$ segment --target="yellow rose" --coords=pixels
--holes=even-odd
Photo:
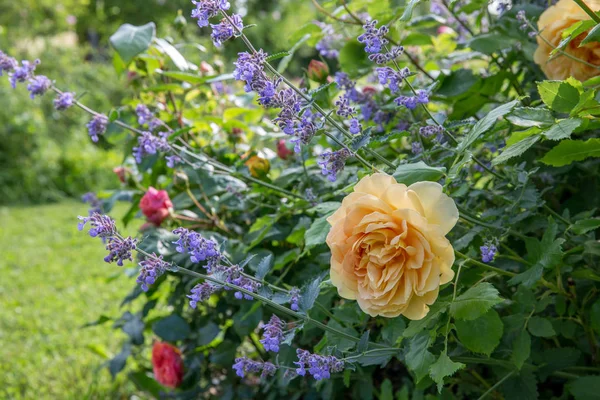
[[[326,241],[332,252],[330,274],[332,283],[337,287],[340,296],[347,299],[356,299],[361,309],[372,316],[396,317],[401,314],[412,320],[421,319],[429,312],[429,306],[437,299],[440,285],[452,280],[454,273],[451,268],[454,261],[454,249],[445,236],[454,226],[458,219],[458,211],[453,200],[443,193],[441,185],[431,182],[419,182],[408,186],[398,183],[392,176],[379,173],[363,178],[343,201],[341,207],[327,220],[332,226]]]
[[[534,54],[534,61],[539,64],[547,77],[551,79],[562,80],[571,76],[576,79],[583,81],[600,74],[600,70],[584,63],[572,59],[562,54],[557,56],[552,60],[548,62],[551,51],[558,46],[562,39],[562,31],[580,21],[591,19],[573,0],[561,0],[555,5],[550,7],[542,13],[538,22],[538,28],[541,36],[555,47],[550,46],[541,38],[537,36],[538,47]],[[583,33],[568,44],[564,51],[573,56],[596,66],[600,66],[600,43],[594,41],[578,48],[578,46],[588,33]],[[594,11],[600,10],[600,0],[586,0],[585,3]]]

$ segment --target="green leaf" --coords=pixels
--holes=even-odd
[[[444,351],[442,353],[435,363],[430,366],[429,373],[433,381],[437,383],[438,393],[442,391],[444,382],[444,378],[454,375],[458,370],[462,369],[466,366],[465,364],[452,361]]]
[[[354,359],[362,366],[379,365],[381,366],[387,364],[393,356],[398,356],[401,350],[402,349],[396,348],[389,348],[385,349],[374,349],[367,352]]]
[[[481,353],[489,356],[498,345],[503,333],[503,324],[496,310],[490,309],[487,313],[474,320],[456,320],[455,324],[458,337],[462,344],[471,351],[477,353]]]
[[[445,312],[448,307],[448,303],[444,302],[438,301],[431,306],[430,310],[425,317],[419,320],[412,320],[409,324],[407,329],[403,333],[403,337],[408,338],[412,337],[420,332],[428,326],[432,321],[436,321],[441,313]]]
[[[505,399],[532,400],[538,400],[539,396],[537,389],[537,379],[531,369],[522,369],[519,375],[514,375],[504,382],[504,383],[500,388]]]
[[[547,130],[543,131],[543,135],[548,139],[553,140],[560,140],[565,139],[570,137],[574,130],[580,126],[583,120],[578,118],[567,118],[559,121]]]
[[[587,35],[582,41],[579,46],[580,47],[585,45],[593,41],[594,42],[599,42],[600,40],[600,25],[596,25],[595,27],[591,29]]]
[[[457,150],[461,152],[465,150],[476,141],[479,137],[490,129],[496,122],[499,118],[509,113],[515,107],[519,104],[519,100],[514,100],[514,101],[504,104],[491,111],[483,118],[476,123],[471,130],[459,145]]]
[[[522,284],[526,287],[530,287],[539,281],[543,273],[543,267],[541,263],[537,263],[522,273],[518,274],[510,279],[508,282],[509,285],[513,285]]]
[[[161,385],[154,379],[150,377],[143,371],[138,371],[127,374],[129,379],[140,390],[151,394],[155,398],[160,398],[161,394],[164,390],[164,387]]]
[[[406,6],[402,15],[399,19],[401,21],[408,21],[411,19],[414,8],[420,1],[421,0],[409,0],[409,1]]]
[[[442,167],[430,167],[422,161],[416,162],[418,163],[404,164],[399,165],[393,175],[398,182],[407,185],[417,182],[424,181],[437,181],[445,175],[446,169]]]
[[[364,45],[355,40],[351,40],[344,45],[340,51],[339,58],[340,68],[351,77],[357,77],[369,71],[372,66],[364,49]]]
[[[548,319],[536,316],[532,316],[528,323],[528,329],[530,333],[534,336],[541,337],[551,337],[556,335],[556,332],[555,332],[551,322]]]
[[[526,138],[537,134],[541,132],[541,129],[537,127],[532,127],[530,128],[525,130],[513,132],[510,137],[506,140],[506,147],[510,147],[522,140]]]
[[[570,392],[576,400],[596,400],[600,399],[600,376],[583,376],[585,377],[580,377],[573,381],[568,384],[567,386]]]
[[[564,81],[544,81],[537,84],[542,101],[551,109],[558,112],[568,113],[579,103],[580,94],[577,88]]]
[[[450,75],[444,77],[442,81],[441,86],[437,89],[436,93],[443,96],[449,97],[458,96],[465,93],[475,85],[479,81],[479,77],[475,76],[470,69],[458,69],[460,70],[450,72]]]
[[[518,156],[522,154],[526,151],[532,146],[539,141],[541,137],[538,134],[533,136],[529,136],[521,140],[515,144],[511,146],[506,148],[500,155],[492,160],[492,165],[495,166],[505,162],[510,159]]]
[[[360,339],[359,343],[358,343],[356,351],[360,353],[365,352],[368,348],[370,332],[371,331],[367,330],[363,334]]]
[[[156,27],[153,21],[149,23],[141,26],[136,26],[129,24],[123,24],[118,29],[109,39],[110,43],[117,52],[122,60],[127,64],[133,60],[138,55],[148,49],[155,35]]]
[[[365,146],[368,145],[371,139],[371,133],[372,127],[367,127],[369,128],[364,129],[359,135],[354,138],[350,144],[350,148],[355,151],[356,151]]]
[[[395,318],[386,320],[386,325],[382,328],[381,333],[381,337],[384,341],[393,346],[397,344],[403,333],[406,328],[406,323],[402,317],[397,317]]]
[[[194,73],[185,72],[177,71],[164,71],[161,75],[173,78],[174,79],[190,83],[191,84],[201,84],[207,81],[211,77],[203,77]]]
[[[531,338],[527,331],[523,329],[519,333],[513,342],[512,349],[511,360],[518,369],[520,370],[527,359],[529,358],[531,350]]]
[[[410,340],[405,358],[405,363],[409,370],[411,370],[416,376],[415,382],[417,383],[428,375],[430,366],[435,360],[435,356],[427,350],[430,345],[430,337],[428,332],[424,332],[415,336]]]
[[[218,325],[213,322],[208,322],[198,330],[198,337],[196,345],[201,346],[208,345],[218,336],[221,331],[221,329]]]
[[[186,60],[180,52],[172,45],[167,41],[161,38],[156,38],[155,41],[156,45],[171,59],[177,68],[181,71],[185,71],[189,69],[188,64]]]
[[[266,61],[270,63],[271,62],[289,55],[290,53],[287,51],[282,51],[268,56],[266,59]],[[302,36],[304,36],[303,34]]]
[[[162,339],[169,342],[175,342],[187,338],[191,332],[190,327],[184,318],[176,314],[172,314],[155,322],[152,326],[153,332]]]
[[[554,122],[554,118],[549,110],[543,108],[517,107],[505,118],[508,120],[514,125],[522,127],[542,127],[552,125]]]
[[[505,35],[501,35],[495,32],[493,33],[488,33],[479,35],[474,37],[469,41],[468,45],[471,49],[479,52],[485,54],[492,54],[499,51],[510,47],[514,45],[515,40]]]
[[[335,346],[339,351],[347,351],[356,346],[356,342],[347,338],[348,337],[343,336],[338,333],[330,331],[327,331],[325,335],[326,339],[326,343],[331,346]],[[354,337],[358,336],[357,331],[350,327],[344,327],[335,320],[330,320],[327,325],[339,331]]]
[[[325,243],[326,238],[331,228],[330,224],[326,221],[327,217],[324,216],[316,219],[312,224],[310,228],[305,232],[305,244],[308,249]]]
[[[541,160],[544,163],[552,166],[559,167],[570,164],[575,161],[581,161],[589,157],[600,157],[600,138],[593,138],[586,141],[578,140],[563,140],[545,155]]]
[[[269,255],[263,258],[259,263],[257,267],[255,277],[260,280],[264,279],[264,278],[268,273],[272,267],[273,265],[273,254],[269,254]]]
[[[277,70],[280,73],[284,73],[287,68],[289,64],[293,58],[295,51],[303,44],[310,39],[311,35],[310,34],[306,34],[296,42],[288,52],[289,54],[283,57],[278,65]]]
[[[450,314],[455,318],[459,320],[474,320],[485,314],[495,305],[503,301],[498,292],[489,282],[483,282],[470,288],[464,293],[456,298],[450,305]]]
[[[380,393],[379,400],[394,400],[393,390],[393,386],[391,381],[390,380],[386,378],[382,383],[380,389]]]
[[[320,290],[320,284],[322,280],[322,276],[318,276],[302,288],[300,296],[299,305],[300,310],[306,312],[312,308],[319,294]]]
[[[590,324],[592,328],[593,329],[598,333],[600,334],[600,300],[597,300],[592,306],[590,309]]]
[[[123,345],[121,352],[117,354],[114,358],[109,361],[108,367],[112,377],[114,379],[119,372],[124,369],[127,359],[131,353],[132,347],[131,343],[125,342]]]

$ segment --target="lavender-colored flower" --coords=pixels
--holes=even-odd
[[[517,12],[516,17],[517,21],[518,21],[521,23],[520,28],[522,30],[527,30],[528,28],[528,21],[527,19],[525,10],[521,10]]]
[[[411,150],[413,154],[417,155],[422,153],[423,152],[423,148],[420,142],[414,141],[411,145]]]
[[[235,285],[244,289],[247,291],[254,293],[261,287],[260,283],[252,279],[242,275],[242,270],[239,266],[235,265],[226,270],[225,273],[227,275],[226,282]],[[245,299],[247,300],[251,300],[254,298],[250,295],[240,291],[236,291],[234,294],[235,298],[239,300]],[[226,290],[230,290],[230,289],[226,287]]]
[[[351,117],[355,112],[355,108],[351,107],[350,104],[350,99],[346,92],[336,100],[335,103],[337,109],[336,113],[341,116],[344,117]]]
[[[211,37],[215,46],[220,47],[224,42],[228,40],[239,32],[243,31],[244,25],[242,19],[239,15],[233,14],[231,17],[231,21],[233,25],[226,19],[222,19],[224,20],[218,24],[211,24],[211,27],[213,30]]]
[[[307,371],[317,380],[327,379],[331,377],[331,373],[341,372],[344,368],[344,361],[332,356],[323,356],[311,353],[302,349],[297,349],[298,361],[293,363],[299,367],[295,370],[298,375],[305,376]]]
[[[487,244],[485,245],[480,247],[482,261],[485,263],[490,263],[495,257],[497,251],[497,247],[493,244]]]
[[[284,322],[280,320],[277,316],[273,314],[268,323],[264,327],[263,339],[260,340],[260,343],[262,343],[266,351],[278,352],[280,344],[283,340],[283,327],[285,326]]]
[[[213,240],[203,238],[199,233],[191,231],[185,228],[178,228],[172,232],[180,237],[174,244],[177,245],[176,250],[181,253],[186,253],[190,254],[190,260],[194,263],[199,263],[203,261],[207,262],[206,268],[209,273],[213,268],[217,266],[222,256],[217,247],[218,247],[217,243]]]
[[[0,76],[3,76],[3,71],[7,72],[11,72],[15,70],[18,66],[18,63],[16,59],[7,55],[4,52],[0,51]]]
[[[192,3],[197,7],[192,11],[191,16],[193,18],[198,18],[198,27],[203,27],[208,26],[210,18],[217,16],[221,10],[228,10],[230,7],[230,3],[226,0],[200,0],[196,1],[192,0]]]
[[[11,75],[9,80],[13,89],[16,88],[17,82],[24,82],[28,80],[33,77],[33,72],[36,68],[36,67],[40,62],[40,60],[36,60],[32,63],[27,60],[22,60],[21,63],[22,65],[20,67],[17,65]]]
[[[136,249],[137,244],[138,240],[133,238],[129,237],[122,239],[118,237],[109,238],[106,248],[109,252],[109,253],[104,259],[105,262],[110,263],[116,261],[118,266],[123,266],[123,260],[128,260],[133,261],[132,254],[131,252]]]
[[[381,67],[376,69],[377,74],[380,84],[385,86],[387,85],[392,93],[396,93],[400,90],[400,86],[402,82],[405,78],[409,76],[410,72],[408,68],[404,68],[399,71],[397,71],[390,67]]]
[[[87,223],[90,222],[91,227],[88,232],[91,237],[99,237],[105,239],[116,236],[117,232],[115,221],[107,215],[103,215],[99,213],[95,213],[88,217],[79,216],[78,230],[82,231]]]
[[[99,136],[104,134],[106,130],[108,123],[108,117],[102,114],[96,114],[93,118],[87,125],[89,135],[93,142],[98,142]]]
[[[175,166],[182,163],[183,161],[180,156],[174,155],[170,155],[165,157],[167,163],[166,163],[168,168],[175,168]]]
[[[30,82],[27,86],[27,89],[30,93],[31,100],[35,98],[35,96],[40,96],[44,94],[52,86],[52,82],[46,76],[40,75],[31,78]]]
[[[290,299],[289,304],[290,302],[290,308],[294,311],[298,311],[299,309],[300,291],[300,289],[296,287],[292,287],[290,290]],[[309,189],[307,189],[307,193]]]
[[[321,160],[318,161],[318,165],[321,167],[323,175],[327,176],[329,181],[335,182],[337,178],[337,174],[344,169],[346,160],[352,155],[349,150],[344,148],[338,151],[332,152],[329,151],[325,152],[320,155]]]
[[[296,128],[294,129],[294,133],[295,137],[289,141],[294,143],[294,150],[297,154],[301,152],[300,144],[308,145],[316,133],[316,128],[309,118],[304,117],[296,123]]]
[[[148,285],[151,285],[155,283],[156,279],[160,277],[168,268],[169,264],[164,261],[161,256],[157,256],[153,253],[152,258],[148,258],[140,262],[139,264],[141,268],[138,277],[136,281],[141,287],[143,291],[148,291]]]
[[[335,77],[334,75],[334,80],[336,84],[340,90],[345,90],[347,91],[355,88],[356,82],[352,81],[348,76],[346,73],[339,71],[341,72],[336,72]]]
[[[423,90],[417,90],[416,92],[417,102],[420,104],[427,104],[429,101],[429,99],[427,91]]]
[[[427,138],[438,134],[443,132],[443,128],[437,125],[430,125],[423,127],[419,128],[419,132],[422,136]]]
[[[186,295],[190,299],[189,303],[190,307],[196,309],[197,303],[205,301],[209,299],[212,294],[219,290],[219,288],[213,284],[209,282],[205,282],[197,285],[191,290],[191,295]]]
[[[170,151],[170,146],[166,138],[168,135],[168,133],[159,133],[159,136],[154,136],[151,132],[145,131],[147,132],[142,132],[142,135],[138,136],[138,146],[133,148],[133,154],[135,159],[138,164],[141,163],[143,158],[148,155],[153,155],[160,151]]]
[[[332,59],[337,59],[339,56],[339,48],[343,38],[343,36],[335,32],[333,26],[315,20],[315,24],[321,28],[323,35],[322,39],[317,43],[315,47],[316,49],[322,57]]]
[[[81,197],[82,201],[90,205],[90,210],[89,208],[88,213],[91,217],[94,213],[102,214],[103,203],[96,195],[96,194],[92,192],[88,192]]]
[[[373,53],[368,56],[369,60],[374,62],[380,65],[388,63],[393,60],[399,57],[404,51],[404,46],[393,46],[389,52],[381,53]]]
[[[238,376],[243,378],[246,374],[253,373],[257,373],[262,371],[261,378],[274,375],[277,369],[275,365],[269,362],[260,362],[252,360],[246,357],[242,357],[240,358],[236,358],[235,362],[232,367]]]
[[[365,51],[368,53],[380,53],[385,45],[386,46],[389,42],[385,37],[389,32],[389,28],[384,25],[379,28],[376,28],[378,20],[373,20],[366,23],[363,27],[365,29],[365,33],[364,33],[358,37],[358,42],[365,44]]]
[[[74,104],[75,100],[75,94],[71,92],[64,92],[59,94],[58,94],[56,98],[54,100],[54,106],[56,110],[60,111],[65,110],[69,108]]]
[[[354,118],[350,120],[350,122],[349,129],[350,133],[355,134],[355,135],[360,133],[362,130],[362,126],[356,118]]]
[[[141,125],[148,125],[151,130],[152,130],[159,126],[160,122],[149,109],[146,105],[142,104],[138,104],[135,109],[138,119],[138,123]]]

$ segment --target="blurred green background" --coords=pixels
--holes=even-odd
[[[119,188],[119,182],[112,169],[123,162],[123,149],[113,148],[106,142],[99,146],[90,142],[85,125],[90,117],[76,108],[60,113],[54,111],[50,94],[32,101],[23,84],[14,90],[4,75],[0,80],[0,276],[0,399],[109,399],[131,398],[139,393],[124,374],[112,379],[105,365],[119,350],[123,333],[106,325],[81,328],[87,323],[97,320],[103,313],[116,314],[121,301],[133,287],[135,278],[129,278],[119,269],[111,268],[102,261],[104,248],[76,229],[76,215],[87,215],[87,207],[78,200],[84,192]],[[107,40],[122,23],[141,25],[151,21],[157,23],[157,37],[167,37],[178,43],[200,44],[207,49],[201,56],[197,46],[186,46],[179,49],[190,60],[221,60],[227,73],[237,53],[242,50],[241,43],[233,42],[218,50],[211,45],[208,29],[201,30],[189,16],[193,6],[188,0],[104,0],[25,0],[18,2],[0,1],[0,49],[19,60],[39,58],[42,62],[36,71],[55,80],[58,87],[75,92],[92,108],[105,113],[137,95],[124,73],[120,76],[112,65],[113,52]],[[303,24],[317,18],[309,0],[230,0],[234,9],[243,15],[247,24],[262,23],[247,30],[254,43],[270,52],[289,49],[288,37]],[[301,54],[289,70],[299,74],[309,53]],[[118,221],[128,207],[122,203],[111,213]],[[179,9],[188,23],[183,26],[175,24]],[[128,226],[127,234],[135,234],[140,222]]]

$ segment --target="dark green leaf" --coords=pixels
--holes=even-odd
[[[498,292],[489,282],[484,282],[470,288],[464,293],[457,297],[450,305],[450,312],[453,317],[459,320],[474,320],[487,313],[490,308],[503,301]]]
[[[490,355],[498,345],[503,333],[503,324],[496,310],[490,309],[487,313],[474,320],[456,320],[455,322],[458,338],[465,347],[473,352]]]
[[[528,268],[525,272],[518,274],[510,279],[507,284],[513,285],[522,284],[527,287],[531,287],[532,286],[539,281],[543,273],[543,264],[538,263],[533,266]]]
[[[585,376],[576,379],[568,384],[567,386],[570,392],[576,400],[596,400],[600,399],[600,376]]]
[[[305,242],[306,248],[311,248],[325,243],[326,238],[331,228],[330,224],[327,221],[327,217],[322,217],[317,219],[313,222],[311,226],[305,233]]]
[[[359,342],[357,346],[357,352],[361,353],[367,351],[368,347],[370,332],[368,329],[361,337]]]
[[[513,108],[519,104],[519,100],[515,100],[502,105],[489,112],[485,117],[478,121],[467,135],[461,142],[458,147],[458,151],[461,152],[465,150],[475,142],[478,138],[489,130],[496,122],[499,118],[511,112]]]
[[[404,164],[399,165],[393,175],[399,183],[409,185],[416,182],[425,181],[437,181],[445,175],[446,169],[442,167],[430,167],[422,161],[416,162],[418,163]]]
[[[203,327],[198,330],[198,334],[197,345],[202,346],[210,344],[219,334],[221,330],[218,325],[213,322],[208,321]]]
[[[505,399],[532,400],[537,400],[539,396],[537,388],[537,381],[536,377],[530,369],[522,369],[519,375],[514,375],[504,382],[500,388],[503,394]]]
[[[260,280],[264,279],[264,278],[268,273],[271,269],[273,264],[273,254],[269,254],[269,255],[263,258],[259,263],[257,267],[255,277]]]
[[[581,161],[589,157],[600,157],[600,139],[596,138],[591,138],[586,141],[578,140],[563,140],[545,155],[541,160],[544,163],[556,167],[567,165],[575,161]]]
[[[514,157],[516,157],[522,154],[526,151],[538,141],[542,138],[538,135],[533,136],[529,136],[525,138],[513,145],[504,149],[502,153],[498,156],[492,160],[492,165],[495,166],[500,164]]]
[[[530,333],[534,336],[541,337],[551,337],[557,335],[551,323],[548,319],[536,316],[532,316],[528,323],[528,329]]]
[[[438,301],[431,306],[430,310],[425,317],[419,320],[412,320],[404,331],[403,333],[403,337],[408,338],[412,337],[420,332],[424,329],[431,323],[437,320],[441,313],[445,312],[448,307],[448,303],[446,302]]]
[[[434,363],[435,359],[434,355],[427,350],[431,344],[430,339],[429,332],[424,332],[415,336],[409,341],[408,348],[405,357],[405,365],[414,373],[416,377],[415,381],[418,382],[428,375],[430,366]]]
[[[550,140],[560,140],[565,139],[570,137],[574,130],[580,126],[583,120],[576,118],[570,118],[559,121],[548,129],[542,132],[545,137]]]
[[[394,400],[393,390],[393,386],[391,381],[390,380],[386,378],[382,383],[380,389],[380,393],[379,400]]]
[[[531,338],[527,331],[523,329],[519,333],[513,342],[512,349],[511,360],[515,365],[519,369],[521,369],[526,360],[529,358],[531,350]]]
[[[545,104],[551,109],[563,113],[569,113],[578,104],[580,96],[579,91],[573,86],[566,82],[560,81],[545,81],[538,83],[538,89],[541,97]]]
[[[554,123],[554,118],[549,110],[542,108],[518,107],[513,110],[506,118],[514,125],[522,127],[543,127],[551,125]]]
[[[401,349],[388,348],[386,349],[374,349],[362,354],[355,359],[359,364],[363,366],[378,365],[384,365],[388,363],[393,356],[398,356],[401,350]]]
[[[191,332],[189,325],[182,317],[176,314],[172,314],[157,321],[152,325],[152,329],[155,334],[164,340],[170,342],[175,342],[187,338]]]
[[[322,280],[322,276],[316,276],[312,281],[302,288],[300,297],[299,306],[300,310],[306,312],[310,310],[313,306],[319,294],[320,290],[319,286]]]
[[[444,382],[444,378],[454,375],[458,370],[462,369],[466,366],[465,364],[452,361],[444,351],[442,353],[435,363],[430,366],[429,373],[433,381],[437,383],[438,392],[442,393],[441,392],[443,387]]]
[[[369,144],[371,137],[371,133],[372,127],[367,127],[369,128],[364,129],[358,136],[354,138],[350,144],[350,148],[355,151],[356,151],[365,146]]]
[[[131,353],[132,346],[130,342],[125,342],[120,353],[115,356],[114,358],[109,361],[108,367],[112,377],[114,379],[119,372],[124,369],[127,359]]]
[[[587,35],[582,41],[579,46],[580,47],[585,45],[591,42],[599,42],[600,40],[600,25],[596,25],[595,27],[591,29]]]
[[[594,230],[600,227],[600,218],[591,218],[589,219],[585,219],[576,221],[571,227],[571,230],[577,234],[584,234],[592,230]]]
[[[397,344],[398,340],[402,335],[406,327],[406,323],[404,321],[402,317],[397,317],[392,319],[388,319],[386,325],[382,328],[381,332],[381,336],[384,341],[393,346]]]

